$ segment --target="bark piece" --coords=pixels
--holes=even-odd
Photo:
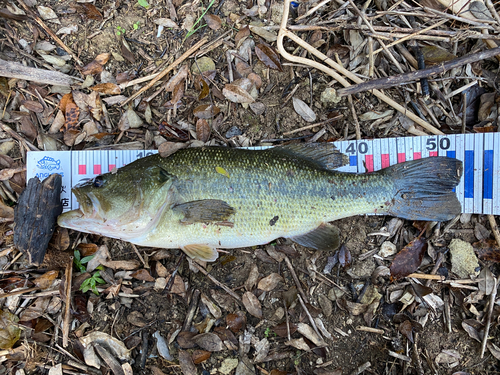
[[[57,218],[62,212],[62,206],[60,198],[62,179],[61,175],[57,174],[52,174],[42,182],[36,177],[30,179],[26,188],[19,198],[19,202],[14,211],[15,218],[14,241],[14,245],[21,251],[27,255],[30,263],[38,266],[42,262],[49,242],[52,236],[55,226]]]

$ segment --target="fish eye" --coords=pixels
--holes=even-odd
[[[102,176],[98,176],[94,178],[93,185],[94,187],[98,188],[103,186],[105,182]]]

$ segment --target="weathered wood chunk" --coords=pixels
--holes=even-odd
[[[20,196],[19,201],[14,211],[14,245],[21,251],[26,254],[30,263],[37,266],[43,261],[48,244],[53,234],[57,218],[61,214],[63,209],[60,198],[62,183],[62,177],[58,174],[52,174],[42,182],[36,177],[29,180],[26,188]]]

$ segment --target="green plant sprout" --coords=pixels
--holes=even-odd
[[[117,31],[116,32],[117,36],[119,36],[126,33],[124,32],[126,31],[123,27],[119,26],[116,27]]]
[[[134,30],[138,30],[140,27],[140,21],[137,21],[137,22],[133,24],[133,28]]]
[[[149,2],[148,4],[147,0],[138,0],[138,4],[146,9],[150,8],[149,7]]]
[[[212,6],[214,4],[215,0],[211,0],[211,1],[208,6],[202,14],[193,25],[189,31],[184,38],[183,42],[201,28],[206,26],[208,25],[203,25],[195,29],[194,29],[198,23],[202,20],[204,16]]]
[[[80,287],[81,292],[85,293],[91,289],[94,294],[99,295],[97,288],[97,284],[103,284],[107,283],[100,277],[100,271],[104,270],[104,266],[99,266],[95,269],[97,270],[92,276],[85,280],[83,282]],[[85,265],[95,256],[93,255],[82,258],[80,253],[77,249],[74,252],[74,265],[78,268],[80,272],[86,272],[87,270]]]

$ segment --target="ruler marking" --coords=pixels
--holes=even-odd
[[[473,202],[474,206],[473,211],[474,212],[482,211],[483,207],[483,170],[482,172],[483,164],[483,152],[481,152],[484,148],[484,133],[473,134],[473,141],[474,161],[473,181],[474,187],[474,191]]]
[[[493,178],[494,156],[493,141],[494,143],[493,133],[485,133],[484,137],[484,153],[483,158],[484,162],[483,167],[483,210],[482,210],[484,214],[493,214],[493,207],[492,203],[493,195]]]
[[[402,163],[406,161],[405,146],[405,138],[401,137],[399,137],[396,139],[397,143],[397,163]]]
[[[497,150],[494,152],[493,171],[493,192],[492,196],[493,210],[492,214],[496,215],[500,215],[500,133],[497,132],[493,134],[494,141],[493,139],[493,150]]]
[[[494,150],[500,150],[500,132],[480,134],[390,138],[385,139],[334,142],[341,152],[349,156],[349,164],[338,169],[347,172],[362,173],[375,171],[403,161],[440,155],[460,159],[464,164],[464,175],[456,189],[457,196],[462,205],[463,211],[469,213],[500,214],[500,152]],[[66,167],[59,172],[63,175],[64,190],[60,198],[69,201],[64,206],[65,210],[78,207],[76,199],[70,192],[70,188],[95,176],[126,165],[135,160],[153,154],[157,151],[141,150],[101,150],[99,151],[68,151],[50,152],[28,153],[27,164],[28,179],[36,175],[42,178],[57,171],[41,170],[37,163],[47,155],[65,163]]]

